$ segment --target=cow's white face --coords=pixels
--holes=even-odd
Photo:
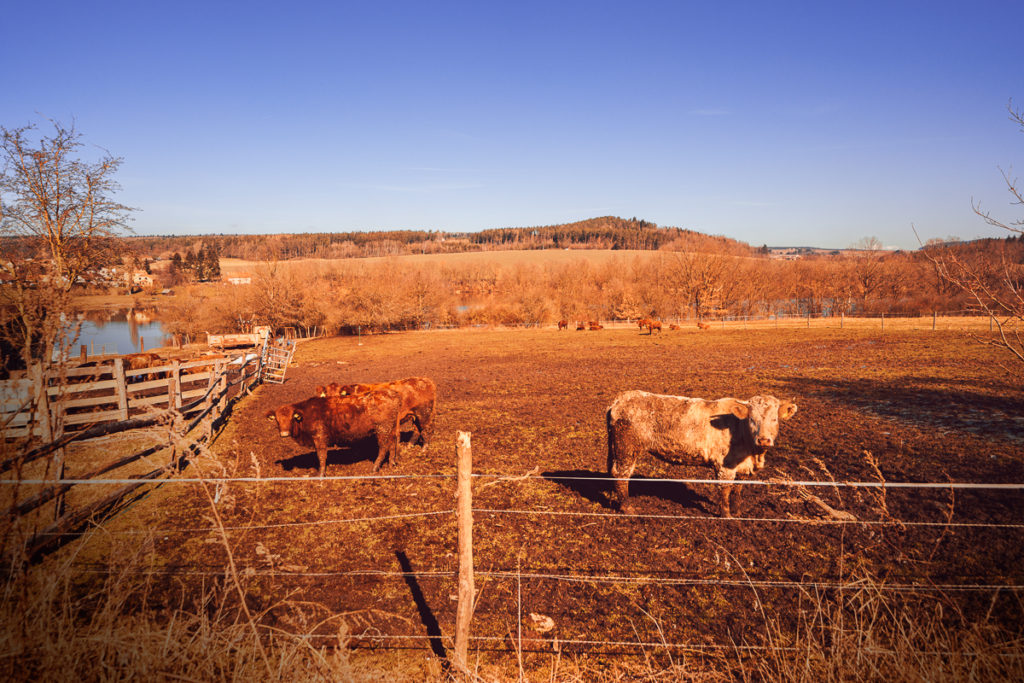
[[[773,446],[778,433],[780,419],[788,419],[797,411],[797,406],[789,401],[780,402],[776,397],[760,395],[752,398],[748,401],[749,407],[748,419],[752,438],[755,445],[762,449],[766,449]],[[756,463],[758,468],[765,466],[763,451],[756,458]]]

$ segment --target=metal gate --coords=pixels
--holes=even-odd
[[[287,367],[295,350],[295,341],[273,340],[268,338],[263,348],[261,364],[260,382],[283,383]]]

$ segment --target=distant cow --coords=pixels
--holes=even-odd
[[[673,331],[677,331],[680,330],[680,326],[677,324],[669,324],[669,329]]]
[[[557,326],[559,331],[563,330],[568,328],[568,321],[563,319],[563,320],[558,321]]]
[[[645,325],[650,333],[648,334],[653,334],[653,331],[656,330],[660,333],[662,332],[662,324],[659,320],[649,319],[645,321]]]
[[[131,354],[123,356],[124,366],[125,370],[135,370],[158,366],[164,362],[158,354],[149,352],[142,352],[140,353]]]
[[[747,401],[731,398],[713,400],[654,394],[642,391],[628,391],[618,395],[607,410],[606,416],[608,437],[608,473],[615,480],[612,503],[621,510],[629,511],[628,492],[629,480],[641,458],[649,453],[669,463],[703,463],[713,468],[719,481],[733,481],[738,474],[750,474],[764,466],[766,450],[773,445],[778,434],[779,419],[789,419],[798,410],[795,404],[765,395],[754,396]],[[722,484],[721,516],[731,517],[730,498],[733,485]],[[738,512],[740,491],[731,497]]]
[[[358,383],[345,385],[333,383],[325,387],[321,386],[316,387],[317,396],[326,397],[337,397],[354,396],[377,391],[396,391],[401,398],[399,421],[408,418],[417,432],[416,445],[425,445],[436,402],[436,385],[431,379],[423,377],[412,377],[401,380],[382,383]]]
[[[697,327],[702,330],[706,330],[710,329],[710,324],[702,322],[697,322]]]
[[[377,472],[385,459],[390,457],[390,462],[396,465],[398,430],[398,416],[402,398],[395,392],[382,391],[363,395],[343,398],[329,397],[313,397],[297,403],[283,405],[266,413],[265,418],[276,422],[281,437],[290,437],[303,446],[316,448],[320,478],[325,475],[328,447],[344,445],[372,436],[376,438],[378,452],[372,469]]]
[[[637,321],[638,326],[641,332],[643,331],[650,319],[646,318],[642,318]]]
[[[588,324],[588,330],[595,331],[603,329],[603,326],[598,323],[600,322],[594,321],[590,321]]]

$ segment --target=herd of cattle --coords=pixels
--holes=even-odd
[[[651,335],[656,329],[660,334],[662,331],[662,322],[658,320],[648,318],[644,318],[637,321],[641,332],[646,328]],[[604,329],[602,325],[597,321],[577,321],[576,326],[576,330],[590,330],[594,331]],[[565,319],[558,321],[557,326],[558,330],[568,329],[570,322]],[[698,322],[697,327],[702,330],[710,329],[710,325],[702,322]],[[676,331],[681,329],[679,325],[673,323],[668,326],[670,330]]]
[[[780,420],[789,419],[797,410],[796,404],[762,394],[746,400],[727,398],[713,400],[656,394],[636,390],[620,393],[606,410],[608,444],[607,473],[615,481],[609,504],[620,511],[629,512],[629,481],[641,459],[649,454],[674,464],[696,463],[712,467],[719,481],[732,483],[739,474],[749,474],[764,467],[766,451],[776,443]],[[423,377],[374,384],[338,384],[316,387],[316,395],[300,402],[282,405],[264,415],[276,424],[281,437],[290,437],[303,446],[316,449],[321,479],[325,475],[328,449],[332,446],[346,446],[371,437],[376,439],[377,455],[372,469],[377,472],[386,460],[396,466],[402,429],[413,430],[412,443],[424,447],[437,400],[435,382]],[[721,514],[726,517],[738,510],[740,490],[724,482],[721,488]]]

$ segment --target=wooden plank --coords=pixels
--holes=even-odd
[[[118,399],[117,395],[98,396],[97,397],[67,400],[58,402],[65,410],[74,408],[89,407],[111,403],[116,403]]]
[[[162,394],[162,395],[143,397],[129,397],[128,402],[129,409],[138,407],[155,405],[160,404],[166,404],[168,401],[168,394]]]
[[[120,413],[119,409],[106,411],[68,415],[65,418],[65,424],[70,425],[98,423],[119,420]]]
[[[28,437],[30,434],[28,427],[20,427],[8,428],[3,430],[3,437],[7,439],[16,439]],[[37,427],[30,431],[32,436],[41,436],[41,430]]]
[[[163,378],[143,382],[127,384],[126,387],[126,391],[130,394],[157,388],[166,388],[167,384],[167,380]]]
[[[113,371],[113,365],[95,365],[97,366],[73,368],[66,369],[62,374],[66,377],[77,377],[99,375],[110,375]]]
[[[72,393],[80,393],[90,391],[112,390],[116,388],[117,384],[115,379],[84,383],[72,383],[49,387],[47,389],[47,394],[52,397]]]
[[[176,363],[172,363],[164,365],[146,368],[127,370],[125,372],[126,377],[136,377],[144,375],[164,372],[168,372],[174,369]]]

